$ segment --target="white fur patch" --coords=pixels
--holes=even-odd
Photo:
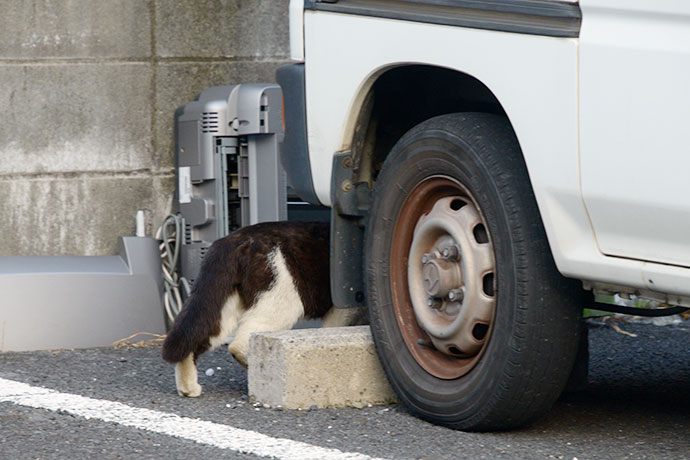
[[[223,344],[228,342],[229,338],[234,334],[238,326],[238,323],[242,314],[243,305],[237,290],[229,296],[224,305],[221,314],[220,334],[209,338],[211,349],[215,348]]]
[[[366,310],[365,308],[340,308],[332,307],[326,314],[323,319],[322,327],[342,327],[360,324],[368,324],[368,320]]]
[[[249,338],[252,333],[291,329],[304,315],[304,308],[293,278],[288,269],[282,252],[278,246],[268,256],[268,262],[274,276],[274,281],[268,290],[259,295],[253,307],[246,311],[239,321],[239,325],[234,339],[230,346],[229,350],[238,361],[246,367],[249,342]]]

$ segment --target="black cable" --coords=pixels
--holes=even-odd
[[[591,308],[604,311],[624,314],[647,317],[653,317],[668,316],[683,313],[689,311],[690,308],[680,306],[665,308],[653,309],[630,307],[604,303],[595,302]]]

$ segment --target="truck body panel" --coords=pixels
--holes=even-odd
[[[582,1],[583,25],[580,40],[580,129],[583,196],[602,252],[608,255],[690,267],[690,203],[687,199],[690,189],[686,172],[690,167],[690,138],[686,135],[690,115],[690,3],[652,0],[632,2],[595,1]]]
[[[689,89],[683,82],[690,71],[687,4],[680,2],[629,1],[623,8],[608,0],[583,1],[582,34],[579,38],[544,36],[307,9],[301,18],[292,7],[293,26],[303,28],[307,130],[309,157],[315,193],[321,203],[331,206],[332,157],[337,153],[350,151],[358,118],[369,89],[384,72],[402,65],[429,65],[461,72],[479,80],[495,95],[513,126],[522,149],[555,262],[562,275],[583,280],[587,287],[642,294],[676,304],[690,304],[690,269],[690,244],[682,242],[690,223],[689,205],[683,203],[686,187],[682,179],[685,163],[681,152],[688,151],[682,128],[690,118]],[[635,176],[644,177],[649,171],[653,190],[636,186]],[[293,58],[302,58],[297,46],[292,51]],[[616,61],[607,57],[620,51]],[[668,136],[661,140],[654,129]]]

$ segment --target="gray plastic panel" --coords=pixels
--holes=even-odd
[[[46,257],[0,257],[0,351],[17,351],[110,346],[113,342],[139,332],[165,334],[165,323],[161,297],[162,292],[160,258],[157,241],[151,238],[124,237],[119,240],[120,254],[116,256]]]
[[[200,150],[198,133],[200,130],[200,125],[198,120],[188,120],[180,122],[178,126],[179,144],[179,151],[178,162],[179,166],[200,166]]]
[[[20,275],[41,273],[66,274],[128,274],[129,270],[122,258],[117,256],[35,256],[29,257],[21,256],[0,257],[0,276],[7,275]]]
[[[276,136],[250,136],[248,144],[249,176],[249,225],[267,221],[287,220],[287,189],[284,171],[281,167]]]

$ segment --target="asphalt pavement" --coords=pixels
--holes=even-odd
[[[237,428],[279,439],[295,440],[310,446],[338,449],[345,456],[356,453],[371,457],[397,459],[690,459],[690,321],[668,326],[615,322],[619,330],[613,329],[611,321],[591,321],[590,326],[590,382],[585,391],[563,397],[544,418],[533,425],[517,431],[494,433],[462,433],[427,423],[410,416],[401,405],[296,411],[266,408],[248,401],[246,372],[222,349],[203,355],[199,362],[200,383],[205,391],[197,400],[179,397],[175,391],[173,367],[160,360],[160,348],[112,348],[0,354],[0,379],[29,385],[154,411],[165,421],[172,413],[189,420],[214,422],[216,426]],[[230,459],[261,458],[260,450],[223,448],[176,436],[78,415],[69,407],[52,410],[18,405],[10,399],[0,403],[0,459],[80,459],[84,458],[165,459],[209,458]]]

